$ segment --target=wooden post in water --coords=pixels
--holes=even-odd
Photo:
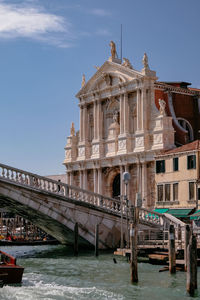
[[[184,255],[185,267],[184,265],[185,271],[187,271],[187,246],[188,248],[191,233],[190,226],[188,225],[185,226],[184,242]]]
[[[74,228],[74,256],[78,256],[78,224],[76,221]]]
[[[96,224],[95,229],[95,256],[98,256],[99,254],[99,244],[98,246],[99,242],[99,226],[100,225]]]
[[[169,270],[171,274],[176,273],[176,261],[175,244],[175,232],[174,225],[170,225],[169,230]]]
[[[196,255],[197,251],[196,247],[197,247],[196,237],[192,234],[190,238],[190,240],[189,244],[187,248],[187,285],[186,283],[187,292],[188,292],[190,296],[194,296],[195,289],[197,288],[197,259]]]
[[[136,283],[138,282],[138,278],[137,259],[137,227],[139,216],[139,211],[138,207],[135,207],[134,209],[133,205],[130,209],[130,213],[132,221],[132,222],[130,225],[130,246],[131,252],[130,261],[131,277],[131,281],[132,283]]]

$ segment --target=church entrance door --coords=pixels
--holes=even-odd
[[[112,188],[112,197],[114,198],[118,198],[119,195],[120,197],[120,174],[117,174],[114,178]]]

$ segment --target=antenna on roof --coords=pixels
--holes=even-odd
[[[121,30],[120,43],[120,53],[121,63],[122,61],[122,23],[121,26]]]

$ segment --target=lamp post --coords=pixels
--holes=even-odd
[[[129,248],[129,239],[130,241],[129,234],[129,229],[128,214],[128,204],[127,189],[128,184],[131,178],[130,173],[128,172],[124,172],[123,175],[123,181],[125,185],[125,191],[124,200],[126,204],[126,225],[127,237],[126,241],[127,243],[126,247]]]

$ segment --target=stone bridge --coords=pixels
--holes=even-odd
[[[79,229],[79,244],[83,246],[91,246],[95,244],[95,225],[99,224],[99,248],[102,249],[118,247],[120,242],[121,212],[123,216],[123,221],[124,233],[126,226],[126,206],[118,200],[94,193],[72,186],[44,177],[2,164],[0,164],[0,201],[1,207],[13,212],[27,219],[40,228],[54,237],[63,244],[73,244],[74,240],[74,228],[76,223],[78,223]],[[161,229],[168,227],[170,223],[174,224],[177,228],[178,223],[165,215],[149,211],[141,207],[139,214],[140,229],[145,228],[157,228]]]

